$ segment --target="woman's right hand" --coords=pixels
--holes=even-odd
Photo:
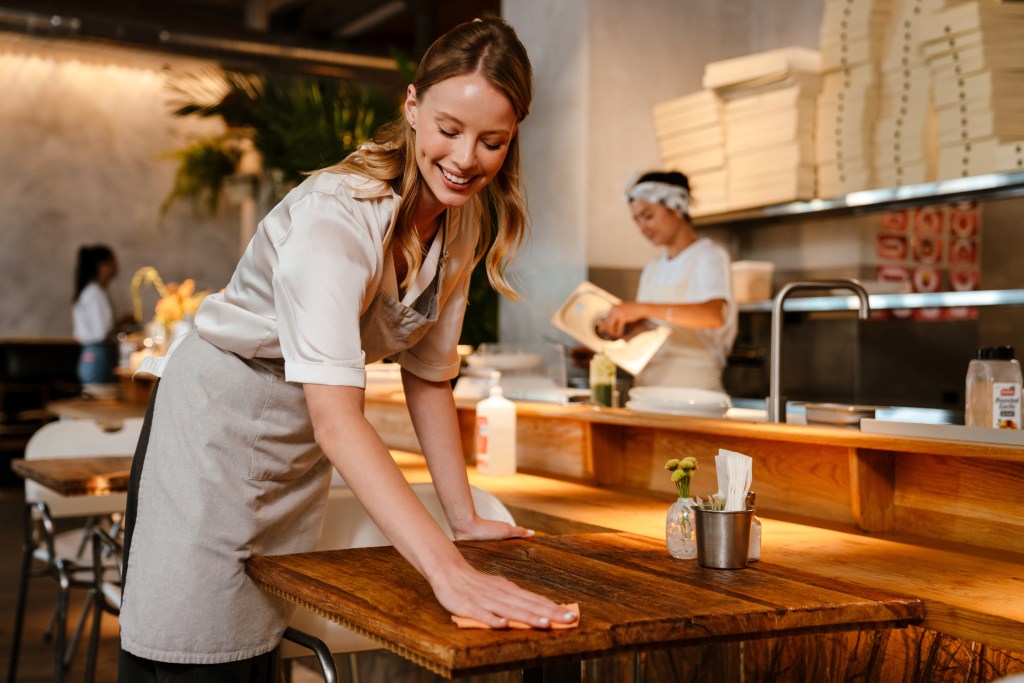
[[[549,628],[552,623],[573,624],[579,617],[575,612],[568,612],[550,599],[524,589],[504,578],[479,572],[473,568],[459,555],[460,560],[452,570],[439,573],[437,580],[431,580],[431,585],[437,599],[448,611],[457,616],[470,617],[496,628],[506,628],[510,619],[522,622],[538,628]]]

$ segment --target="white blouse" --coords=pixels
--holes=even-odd
[[[74,304],[72,313],[73,321],[73,336],[82,345],[101,343],[107,338],[113,328],[114,322],[113,310],[107,293],[103,287],[93,281],[88,284],[82,291]]]
[[[313,175],[294,189],[262,220],[224,292],[207,296],[194,319],[199,336],[219,347],[247,358],[283,358],[287,382],[365,387],[365,355],[360,336],[360,317],[382,287],[397,294],[393,258],[383,252],[401,198],[385,183],[353,175],[324,172]],[[430,381],[450,380],[458,375],[459,359],[457,351],[479,232],[480,202],[475,198],[467,207],[447,210],[447,253],[438,304],[438,320],[421,340],[395,358],[404,369]],[[414,281],[401,300],[408,305],[434,280],[442,250],[441,237],[445,230],[439,230]]]

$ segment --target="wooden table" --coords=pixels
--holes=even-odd
[[[462,542],[458,545],[469,562],[481,571],[501,575],[561,603],[579,602],[582,616],[579,628],[563,631],[461,630],[434,597],[427,582],[392,547],[366,548],[250,558],[246,570],[265,590],[316,612],[373,639],[388,649],[448,678],[495,670],[526,668],[536,677],[539,666],[630,651],[661,648],[691,643],[838,630],[854,630],[898,627],[924,617],[921,600],[807,575],[765,563],[740,571],[702,569],[696,562],[671,559],[661,541],[626,533],[596,533],[493,542]]]
[[[64,496],[97,495],[126,492],[128,488],[129,475],[133,456],[89,456],[91,457],[23,459],[14,459],[11,464],[13,471],[20,476],[40,484]]]
[[[102,428],[115,431],[121,428],[124,420],[128,418],[143,417],[147,408],[146,404],[139,404],[116,399],[93,399],[73,398],[50,401],[45,404],[46,409],[60,418],[79,419],[92,419]]]

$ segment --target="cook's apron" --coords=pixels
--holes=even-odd
[[[696,330],[672,325],[672,334],[634,381],[635,386],[686,387],[722,391],[721,368],[717,359]],[[686,292],[693,272],[691,267],[678,290]]]
[[[245,359],[211,345],[193,331],[185,338],[168,361],[154,400],[150,430],[144,431],[131,476],[138,489],[129,493],[128,526],[126,531],[125,582],[120,619],[122,649],[142,658],[171,663],[214,664],[258,656],[276,647],[294,608],[261,590],[245,574],[244,563],[249,556],[301,552],[313,549],[319,536],[330,477],[330,464],[315,442],[302,385],[285,382],[282,359]],[[444,258],[443,253],[433,283],[409,307],[381,287],[360,318],[360,332],[367,363],[388,357],[414,345],[437,320]]]

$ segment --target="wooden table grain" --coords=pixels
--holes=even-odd
[[[428,583],[391,547],[353,549],[251,558],[246,565],[249,575],[267,591],[316,612],[373,639],[386,648],[447,678],[505,669],[533,669],[554,663],[690,643],[743,639],[799,633],[900,627],[924,617],[921,600],[796,572],[761,562],[739,571],[703,569],[696,562],[671,558],[660,541],[628,533],[595,533],[488,542],[460,542],[459,547],[470,563],[483,572],[500,575],[561,603],[579,602],[582,616],[578,628],[561,631],[523,630],[461,630],[433,596]]]
[[[68,458],[14,459],[11,464],[12,470],[21,477],[31,480],[65,496],[93,495],[102,495],[127,491],[130,470],[133,460],[132,456],[89,456]]]

